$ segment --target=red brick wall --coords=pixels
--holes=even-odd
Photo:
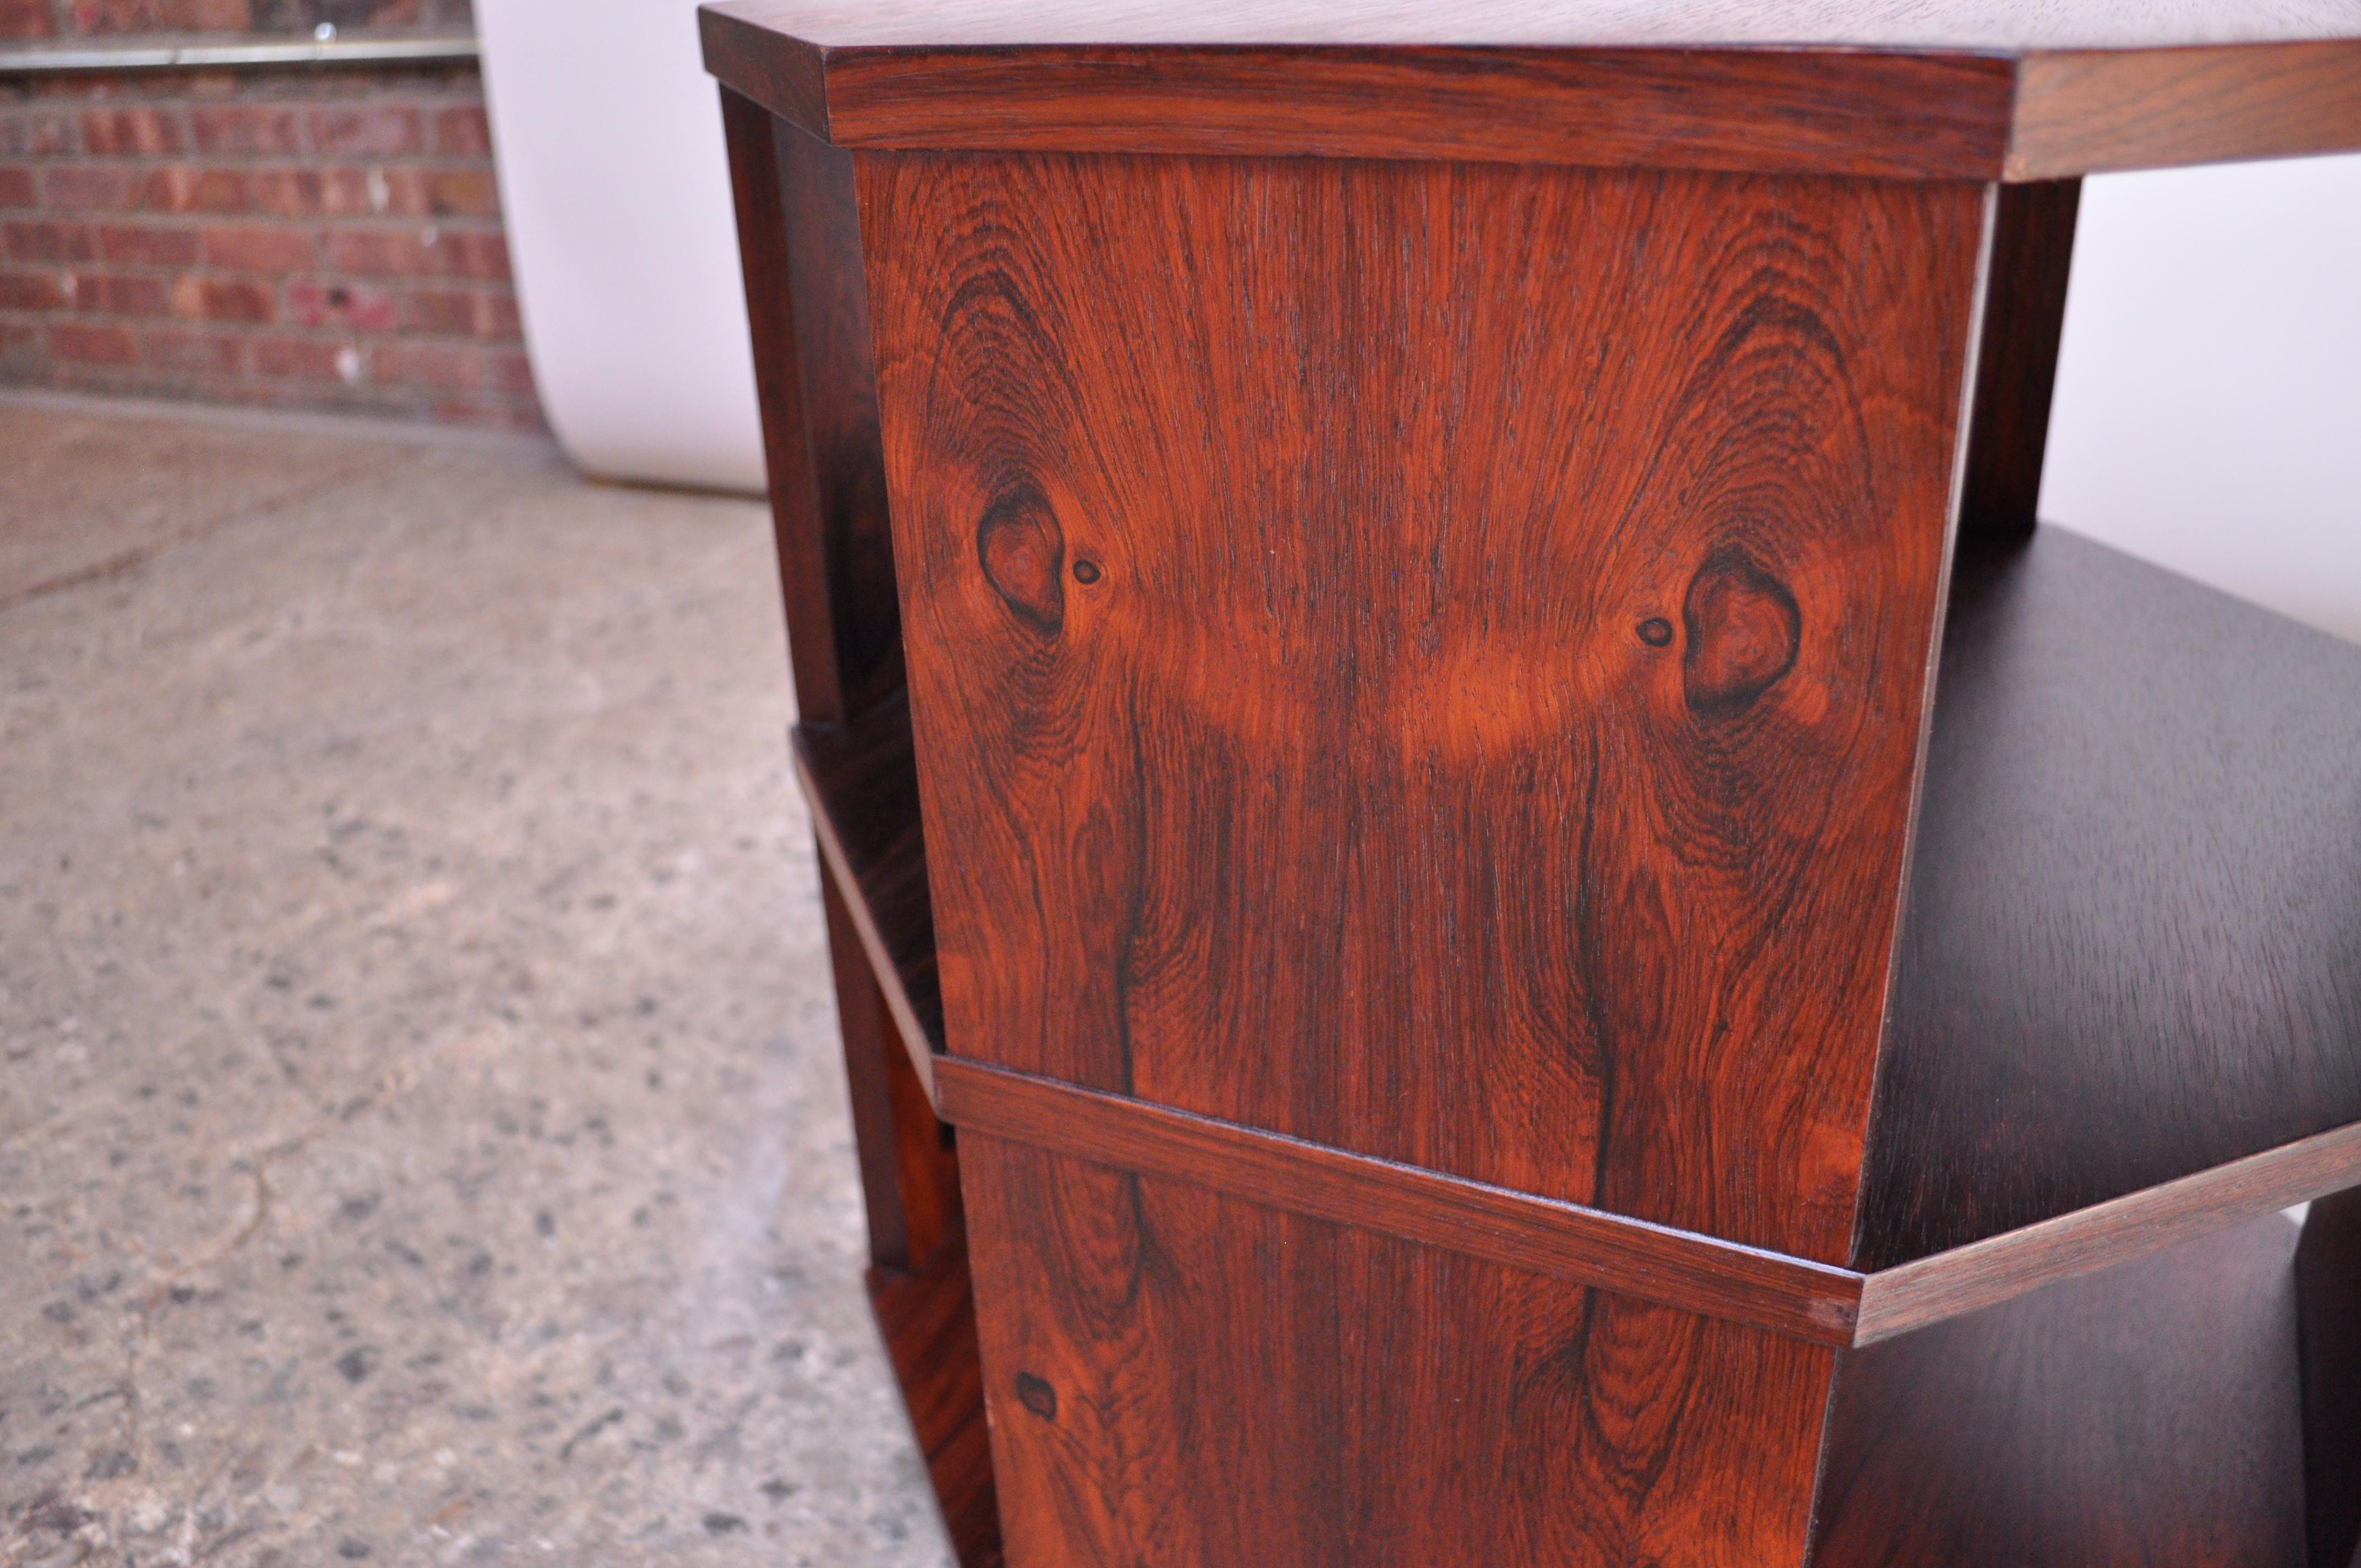
[[[0,80],[0,383],[366,412],[499,427],[536,428],[541,423],[522,347],[478,73],[470,67],[375,71],[289,67],[264,70]],[[0,38],[224,27],[303,32],[319,20],[380,32],[465,23],[465,5],[436,0],[0,0]]]

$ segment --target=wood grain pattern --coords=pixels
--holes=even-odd
[[[1223,1198],[1189,1185],[1118,1173],[972,1134],[961,1142],[1000,1499],[1011,1561],[1023,1564],[1288,1564],[1291,1568],[1427,1568],[1444,1563],[1593,1564],[1646,1563],[1682,1568],[1800,1562],[1831,1350]]]
[[[1853,1266],[1880,1271],[2361,1121],[2361,652],[2052,527],[2024,543],[1962,551],[1948,626]]]
[[[1994,1310],[1839,1357],[1811,1568],[1957,1568],[1963,1564],[2007,1564],[2011,1568],[2299,1568],[2305,1561],[2293,1224],[2275,1214],[2129,1266],[2060,1285]]]
[[[801,711],[807,718],[839,719],[844,716],[843,678],[839,667],[835,607],[829,601],[824,534],[816,500],[817,484],[789,280],[793,273],[779,151],[783,127],[764,107],[724,85],[720,101],[730,159],[768,476],[788,628],[790,659]]]
[[[2304,1489],[2309,1568],[2350,1568],[2361,1545],[2361,1189],[2314,1202],[2306,1220],[2296,1265],[2304,1409]]]
[[[721,96],[736,203],[801,732],[796,750],[827,865],[821,887],[870,1238],[872,1302],[961,1568],[1001,1568],[1001,1554],[955,1148],[931,1107],[931,1042],[939,1040],[923,863],[906,721],[900,706],[903,664],[879,453],[858,228],[848,159],[725,89]]]
[[[2196,1236],[2361,1182],[2361,1124],[2332,1130],[1871,1274],[1865,1277],[1787,1259],[1830,1291],[1828,1300],[1848,1314],[1859,1296],[1853,1343],[1869,1343],[2008,1300],[2055,1280],[2083,1275],[2176,1245]],[[895,1021],[920,1015],[933,1047],[914,1056],[931,1097],[941,1026],[909,734],[903,705],[891,702],[854,727],[807,727],[798,738],[798,758],[831,874],[832,927],[853,967],[838,977],[848,1036],[873,1027],[899,1039]],[[1490,1233],[1463,1236],[1446,1213],[1429,1214],[1426,1229],[1401,1230],[1378,1193],[1359,1191],[1355,1175],[1373,1163],[1338,1155],[1327,1168],[1346,1173],[1334,1204],[1357,1206],[1364,1224],[1547,1271],[1545,1255],[1493,1250],[1513,1245]],[[933,1143],[933,1130],[862,1145],[873,1228],[895,1225],[878,1195],[904,1156],[884,1151]],[[1246,1159],[1232,1167],[1140,1167],[1199,1179],[1260,1202],[1294,1206]],[[1082,1128],[984,1118],[985,1129],[1083,1154]],[[1653,1266],[1645,1255],[1629,1261],[1609,1245],[1583,1277],[1612,1283],[1620,1269]],[[873,1098],[872,1117],[889,1128],[882,1072],[873,1090],[854,1071],[856,1121]],[[1633,1293],[1713,1311],[1701,1297],[1671,1295],[1635,1282]],[[872,967],[903,979],[876,996]],[[1116,1162],[1148,1157],[1147,1145],[1116,1149]],[[885,1006],[892,1016],[866,1024],[862,1007]],[[880,1258],[905,1258],[907,1251],[881,1240]],[[1320,1217],[1351,1218],[1350,1208],[1312,1208]],[[970,1113],[946,1102],[943,1115],[964,1122]],[[1747,1300],[1744,1270],[1727,1284]]]
[[[881,458],[859,229],[850,158],[725,88],[722,106],[731,155],[772,497],[800,717],[807,722],[842,722],[902,689],[898,615]]]
[[[1836,170],[1883,178],[1987,179],[1999,173],[2013,89],[2010,63],[1986,56],[1715,50],[1479,50],[1436,48],[1181,50],[1101,48],[849,52],[827,66],[828,137],[847,148],[1440,159],[1700,169],[1769,173]]]
[[[2361,1522],[2354,1202],[2323,1202],[2304,1242],[2260,1209],[2361,1181],[2361,655],[2054,532],[2030,541],[2077,196],[2072,181],[1997,191],[1985,181],[2361,145],[2361,40],[2058,52],[2062,34],[2004,4],[1974,14],[2029,28],[2002,50],[1735,48],[1795,6],[1719,7],[1742,31],[1720,40],[1479,37],[1606,13],[1477,7],[1408,19],[1311,5],[1258,23],[1308,35],[1177,43],[1122,0],[1083,38],[1054,0],[1006,38],[970,11],[938,25],[877,0],[845,47],[723,12],[704,22],[715,68],[813,136],[726,92],[803,724],[796,760],[819,829],[882,1327],[962,1563],[1049,1563],[2044,1564],[2347,1568]],[[1932,708],[1926,691],[1956,512],[1960,543]]]
[[[914,1271],[872,1269],[868,1281],[872,1303],[961,1568],[1000,1568],[1005,1562],[994,1488],[970,1265],[965,1242],[955,1236]]]
[[[828,50],[1016,47],[1030,45],[1376,46],[1423,44],[1542,47],[1598,45],[1700,48],[1737,45],[2013,52],[2076,49],[2154,50],[2188,46],[2361,38],[2361,20],[2348,0],[1697,0],[1674,6],[1645,0],[1209,0],[1180,9],[1151,0],[741,0],[708,9],[763,28],[801,37]]]
[[[2039,54],[2023,61],[2005,179],[2039,180],[2097,172],[2361,149],[2361,48],[2346,39],[2236,48],[2190,49],[2127,55],[2084,51]]]
[[[1617,1294],[1830,1344],[1850,1343],[1862,1279],[1848,1271],[1367,1157],[954,1058],[939,1065],[945,1113],[962,1127],[1109,1168],[1180,1180],[1290,1213],[1363,1229],[1580,1284],[1610,1287]]]
[[[2361,1182],[2361,1125],[2349,1125],[1866,1276],[1857,1316],[1855,1343],[1872,1343],[1923,1326],[1974,1312],[2054,1282],[2105,1269]]]
[[[902,1128],[887,1069],[894,1052],[886,1047],[893,1026],[851,915],[835,884],[823,876],[821,891],[859,1169],[873,1265],[904,1269],[928,1250],[912,1246],[913,1216],[906,1212],[903,1198]]]
[[[2035,527],[2064,317],[2081,187],[2078,180],[2066,180],[1999,188],[1972,402],[1960,516],[1960,533],[2021,535]]]
[[[882,701],[859,720],[838,725],[800,724],[792,737],[797,778],[810,806],[826,872],[847,904],[851,926],[869,959],[896,1025],[912,1047],[913,1064],[932,1097],[935,1055],[944,1048],[940,993],[916,767],[906,700],[897,696]]]
[[[902,682],[897,607],[894,601],[857,230],[849,210],[850,159],[780,125],[758,106],[726,90],[720,95],[737,207],[798,710],[837,745],[820,750],[876,808],[899,811],[905,828],[874,813],[855,819],[850,843],[867,880],[846,874],[842,890],[822,890],[874,1264],[899,1269],[929,1254],[948,1232],[957,1174],[933,1152],[942,1135],[929,1111],[913,1116],[898,1104],[903,1036],[926,1042],[897,971],[863,955],[877,913],[923,928],[926,893],[916,833],[915,773],[898,709],[866,726],[844,723]],[[814,808],[824,859],[846,860],[833,817]],[[912,967],[920,981],[931,981],[931,938],[921,928],[902,950],[928,949]]]
[[[1191,1182],[1268,1207],[1360,1228],[1821,1343],[1865,1346],[1986,1310],[2048,1287],[2152,1255],[2361,1182],[2361,1126],[2346,1128],[1870,1276],[1447,1177],[951,1058],[939,1064],[943,1113],[962,1126],[1100,1165]]]
[[[1620,5],[966,5],[952,9],[821,0],[758,0],[701,13],[708,69],[781,115],[841,147],[903,149],[1480,159],[1897,178],[2046,180],[2113,170],[2361,148],[2361,16],[2334,1],[2267,7],[1968,5],[1931,16],[1925,6],[1748,4],[1668,8]]]
[[[1938,576],[1983,210],[1980,188],[1409,164],[862,155],[861,194],[947,1026],[962,1054],[1334,1146],[1829,1263],[1847,1252]]]
[[[1861,1277],[1793,1259],[1794,1266],[1828,1284],[1828,1300],[1849,1314],[1859,1297],[1853,1343],[1869,1343],[2005,1301],[2059,1279],[2095,1272],[2232,1224],[2361,1183],[2361,1124],[2331,1130]],[[891,702],[855,727],[807,727],[798,736],[798,758],[830,872],[829,899],[844,897],[850,910],[831,909],[831,926],[855,967],[838,977],[848,1036],[874,1026],[899,1039],[896,1020],[923,1017],[930,1049],[912,1055],[931,1099],[940,1037],[939,1005],[906,711]],[[1386,1216],[1380,1195],[1355,1190],[1336,1196],[1337,1205],[1360,1205],[1364,1222],[1427,1242],[1547,1270],[1543,1255],[1483,1250],[1510,1245],[1490,1234],[1458,1241],[1448,1229],[1399,1230]],[[1291,1207],[1279,1190],[1264,1186],[1251,1160],[1223,1169],[1200,1166],[1195,1177],[1258,1201]],[[986,1118],[985,1129],[1083,1154],[1082,1129]],[[873,1161],[865,1136],[863,1164],[891,1173],[901,1141],[888,1135]],[[872,966],[903,978],[873,1001],[860,995],[862,985],[875,989]],[[1635,1282],[1634,1293],[1712,1311],[1700,1297],[1669,1296]],[[854,1073],[855,1116],[884,1086],[866,1091]],[[862,1006],[885,1006],[892,1015],[873,1025],[861,1021]],[[1356,1172],[1372,1163],[1339,1155],[1333,1169]],[[939,1109],[948,1120],[966,1121],[970,1112],[948,1100]],[[873,1228],[881,1223],[877,1179],[871,1179]],[[1597,1266],[1627,1267],[1610,1246]],[[1147,1158],[1146,1146],[1126,1146],[1117,1159]],[[1142,1168],[1181,1176],[1191,1170],[1166,1165]],[[1745,1300],[1743,1270],[1729,1283]],[[1328,1219],[1350,1216],[1323,1207],[1310,1212]],[[926,1131],[911,1135],[919,1147],[936,1137]],[[1612,1272],[1583,1277],[1612,1282]]]

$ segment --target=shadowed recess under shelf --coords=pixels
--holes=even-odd
[[[1853,1264],[1874,1273],[2361,1122],[2361,650],[2054,527],[2024,542],[1961,548],[1943,652]]]

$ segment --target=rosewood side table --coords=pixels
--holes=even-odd
[[[702,13],[730,133],[801,720],[793,744],[815,813],[882,1325],[958,1552],[968,1565],[1711,1565],[2348,1568],[2361,1530],[2361,652],[2032,520],[2081,174],[2361,148],[2361,14],[2349,0],[2229,0],[2209,6],[1871,4],[1730,0],[1655,25],[1639,5],[776,1]],[[2320,1197],[2301,1234],[2276,1211]]]

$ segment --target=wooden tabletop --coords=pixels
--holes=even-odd
[[[716,8],[832,49],[1113,44],[1188,46],[1275,44],[1368,46],[1444,45],[1548,47],[1761,45],[1980,50],[2129,49],[2361,37],[2361,6],[2351,0],[1712,0],[1692,5],[1664,0],[1215,0],[1180,5],[1166,0],[749,0]]]
[[[2073,5],[2049,0],[1731,1],[1677,6],[1656,0],[1459,0],[1455,3],[1215,0],[1191,6],[1136,0],[738,0],[702,12],[708,66],[728,85],[837,145],[854,148],[1409,158],[2026,181],[2116,170],[2361,149],[2361,0],[2192,0]]]

